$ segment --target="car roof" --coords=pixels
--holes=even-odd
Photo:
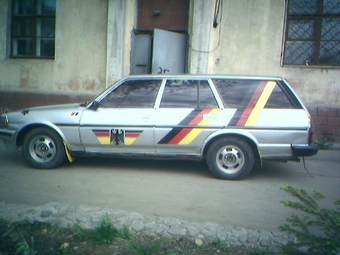
[[[270,76],[262,76],[242,75],[235,75],[215,74],[168,74],[170,75],[162,74],[144,74],[140,75],[130,75],[124,78],[125,79],[131,78],[136,79],[141,78],[139,79],[158,78],[164,79],[165,78],[175,79],[175,78],[179,79],[183,78],[200,79],[204,78],[221,79],[241,79],[262,80],[283,80],[283,78],[282,77]]]

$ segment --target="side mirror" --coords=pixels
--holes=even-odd
[[[90,108],[93,110],[97,110],[99,108],[100,104],[98,101],[93,101]]]

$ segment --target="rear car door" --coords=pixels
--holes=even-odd
[[[83,145],[86,151],[96,153],[132,153],[136,154],[141,153],[155,153],[154,143],[153,126],[151,122],[154,111],[154,104],[163,79],[128,79],[96,102],[97,108],[85,110],[80,121],[80,137]]]
[[[211,87],[207,79],[181,78],[169,78],[166,82],[163,93],[158,107],[155,112],[154,120],[155,130],[155,144],[157,153],[165,155],[199,155],[204,140],[213,132],[223,127],[223,121],[221,117],[223,114],[214,95]]]

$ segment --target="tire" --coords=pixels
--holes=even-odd
[[[34,129],[28,133],[25,137],[23,144],[23,154],[26,160],[32,167],[42,169],[50,169],[55,168],[59,166],[64,162],[66,158],[66,154],[64,145],[62,140],[58,134],[54,130],[47,128],[43,128]]]
[[[219,139],[212,143],[208,150],[207,155],[207,164],[210,171],[214,176],[220,179],[238,180],[245,178],[249,174],[253,167],[255,162],[254,155],[253,151],[249,144],[240,138],[232,137],[225,137]]]

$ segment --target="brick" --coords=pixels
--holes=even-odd
[[[323,125],[327,125],[328,121],[328,118],[327,117],[319,116],[316,116],[312,117],[312,122],[313,126]]]
[[[316,135],[327,136],[331,136],[335,135],[335,129],[337,129],[333,126],[316,126],[315,133]]]
[[[315,116],[317,116],[318,108],[316,107],[307,107],[307,109],[312,117]]]
[[[318,116],[324,116],[333,117],[337,116],[337,108],[325,107],[319,107],[318,110]]]
[[[337,126],[335,130],[335,134],[337,137],[338,135],[340,139],[340,126],[339,126],[338,127]]]
[[[336,127],[340,126],[340,117],[328,117],[327,120],[327,122],[329,126],[334,126]]]

